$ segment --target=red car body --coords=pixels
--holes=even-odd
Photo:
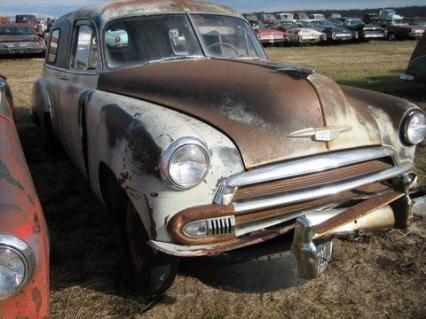
[[[258,38],[262,44],[278,44],[286,42],[285,37],[285,32],[274,29],[256,29],[256,34]]]
[[[21,146],[13,118],[13,103],[9,88],[4,78],[0,78],[0,134],[1,138],[0,149],[0,248],[4,250],[18,248],[7,244],[11,238],[16,241],[25,243],[33,256],[26,269],[26,281],[12,296],[0,300],[0,319],[23,318],[40,319],[48,317],[49,305],[49,252],[47,228],[40,203],[33,184]],[[0,287],[8,280],[0,277]]]

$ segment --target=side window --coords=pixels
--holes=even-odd
[[[99,58],[98,45],[95,32],[91,26],[87,25],[82,25],[77,27],[76,39],[75,44],[73,59],[71,64],[71,68],[77,70],[95,70],[99,69]]]
[[[58,48],[59,44],[60,30],[58,29],[56,29],[51,32],[48,51],[46,62],[50,64],[54,64],[56,63]]]

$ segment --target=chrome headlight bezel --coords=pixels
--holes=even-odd
[[[424,119],[425,125],[426,123],[426,116],[421,110],[417,109],[409,112],[405,117],[402,123],[401,132],[401,138],[404,144],[408,146],[412,146],[420,144],[424,139],[424,138],[420,141],[415,141],[410,138],[408,130],[409,130],[411,124],[414,117],[419,115],[423,117]]]
[[[159,167],[161,176],[164,182],[170,187],[177,190],[185,190],[193,188],[200,184],[204,179],[209,171],[210,163],[210,157],[207,148],[203,142],[196,138],[190,137],[185,137],[177,140],[170,144],[167,148],[163,153],[161,157]],[[198,148],[204,155],[206,160],[206,164],[207,168],[202,176],[199,177],[198,180],[186,185],[180,184],[175,180],[170,172],[170,165],[171,161],[176,154],[181,149],[187,146],[194,146]]]
[[[35,256],[33,251],[31,247],[24,241],[12,235],[4,234],[0,234],[0,248],[8,250],[13,253],[17,255],[21,260],[24,266],[25,271],[21,283],[15,288],[13,292],[9,294],[2,297],[0,295],[0,300],[4,300],[9,298],[17,294],[23,290],[32,278],[34,273],[36,262]]]

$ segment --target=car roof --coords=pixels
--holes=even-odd
[[[100,23],[105,23],[114,19],[142,15],[149,15],[173,13],[202,13],[224,15],[228,15],[242,17],[242,15],[236,11],[228,7],[197,0],[123,0],[119,1],[115,1],[88,6],[68,14],[58,19],[58,20],[66,18],[72,20],[84,18],[92,18]]]

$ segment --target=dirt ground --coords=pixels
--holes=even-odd
[[[243,260],[233,266],[220,259],[195,259],[182,261],[177,280],[165,296],[148,308],[146,300],[136,300],[127,295],[123,283],[123,250],[115,222],[96,199],[79,173],[64,155],[49,157],[43,149],[39,129],[28,123],[28,109],[31,104],[31,87],[42,71],[42,59],[18,59],[0,60],[0,73],[6,75],[13,91],[18,112],[19,130],[23,146],[46,217],[50,231],[51,251],[51,318],[157,318],[376,318],[426,318],[426,221],[417,219],[406,233],[398,230],[385,233],[335,240],[334,255],[329,270],[317,279],[285,290],[285,254],[274,255],[270,260],[263,258],[250,262]],[[336,79],[339,83],[370,88],[407,98],[426,109],[426,86],[403,83],[397,77],[404,68],[415,45],[414,40],[396,43],[380,42],[350,45],[267,49],[272,60],[316,67],[317,71]],[[420,148],[418,155],[419,173],[423,182],[426,171],[426,159],[425,148]],[[278,240],[276,246],[284,245]]]

